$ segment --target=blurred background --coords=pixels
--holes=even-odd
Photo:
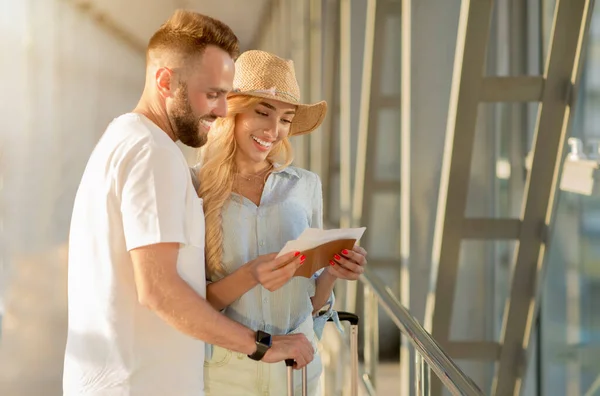
[[[429,292],[446,277],[436,277],[436,220],[444,170],[445,140],[448,128],[461,5],[478,1],[440,0],[0,0],[0,165],[0,396],[61,395],[61,379],[66,327],[66,246],[73,199],[89,154],[111,119],[134,108],[144,85],[144,50],[149,37],[176,8],[187,8],[218,18],[233,27],[244,49],[263,49],[294,61],[304,101],[328,100],[331,109],[320,130],[294,140],[295,165],[317,172],[323,180],[327,227],[367,226],[362,243],[369,251],[369,266],[404,307],[436,337],[425,311]],[[524,380],[515,395],[600,395],[600,198],[596,193],[584,194],[552,188],[556,209],[545,255],[545,269],[537,280],[539,309],[529,325],[531,341],[518,361],[509,362],[515,376]],[[462,370],[487,394],[493,394],[493,380],[499,371],[497,359],[460,353],[454,342],[481,342],[501,346],[505,308],[511,289],[517,240],[468,240],[460,244],[455,290],[444,307],[452,307],[448,337],[439,341]],[[480,218],[520,218],[530,169],[539,103],[502,103],[478,104],[469,177],[465,216]],[[549,55],[556,0],[497,0],[493,2],[483,73],[490,76],[541,75]],[[360,282],[356,287],[338,286],[338,307],[354,310],[366,318],[361,326],[361,365],[374,389],[360,388],[364,394],[414,394],[415,373],[408,341]],[[568,137],[578,138],[592,160],[598,157],[600,134],[600,9],[592,12],[574,113]],[[323,346],[327,366],[328,396],[346,392],[334,335],[328,332]],[[195,152],[182,147],[191,164],[195,164]],[[464,80],[477,81],[478,76],[463,76]]]

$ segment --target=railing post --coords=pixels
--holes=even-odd
[[[381,306],[400,330],[408,339],[412,346],[427,365],[423,375],[424,382],[427,386],[423,388],[428,396],[430,392],[430,379],[429,370],[433,370],[436,375],[452,394],[470,396],[483,396],[483,392],[458,366],[444,351],[437,342],[398,300],[398,299],[377,275],[373,274],[370,269],[366,269],[360,280],[374,295]],[[369,325],[371,319],[365,318],[365,325]],[[365,302],[365,308],[371,305]]]
[[[429,367],[425,361],[420,353],[415,352],[415,395],[420,396],[430,396],[430,371]]]
[[[378,306],[378,299],[371,287],[365,285],[364,290],[364,353],[365,373],[368,377],[373,387],[376,389],[376,372],[379,361],[379,329]]]
[[[351,332],[350,338],[351,342],[351,351],[358,351],[358,338],[356,333],[358,332],[357,326],[350,326]],[[358,353],[356,353],[351,355],[351,375],[358,375],[359,371],[358,362]],[[350,379],[351,389],[351,393],[350,391],[351,396],[358,396],[358,379],[352,378]]]

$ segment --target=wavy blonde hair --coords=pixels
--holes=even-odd
[[[203,200],[206,222],[205,245],[205,256],[207,273],[210,278],[214,276],[220,278],[226,275],[226,271],[222,264],[223,242],[222,212],[226,201],[230,198],[233,188],[235,174],[238,170],[235,161],[237,146],[234,132],[238,114],[252,111],[258,103],[265,99],[246,96],[236,96],[228,100],[228,109],[227,116],[216,120],[211,127],[207,143],[200,152],[201,167],[198,173],[199,185],[198,194]],[[267,158],[272,164],[277,164],[277,170],[281,170],[290,165],[293,159],[293,150],[288,136],[273,147]]]

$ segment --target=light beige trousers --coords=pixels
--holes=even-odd
[[[216,346],[212,346],[212,357],[205,362],[204,376],[205,390],[205,396],[287,396],[287,368],[284,362],[270,364],[251,360],[246,355]],[[314,360],[307,366],[308,396],[320,396],[320,379],[322,372],[322,365],[320,357],[317,352],[316,337],[313,328],[313,320],[311,316],[305,321],[293,333],[304,333],[313,345],[315,352]],[[301,370],[294,370],[294,395],[301,396]]]

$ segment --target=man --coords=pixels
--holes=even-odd
[[[204,144],[211,123],[226,112],[226,95],[232,89],[235,58],[238,52],[238,40],[229,28],[217,20],[192,12],[178,11],[151,37],[147,50],[146,84],[141,99],[133,112],[119,117],[110,124],[91,155],[75,199],[69,244],[69,325],[64,367],[63,389],[65,395],[150,396],[198,396],[203,394],[204,341],[246,354],[257,361],[278,362],[291,357],[301,368],[312,360],[314,351],[304,335],[273,337],[261,332],[257,334],[215,311],[205,299],[204,237],[204,215],[201,201],[194,190],[185,158],[175,143],[177,139],[188,146],[199,147]],[[293,269],[300,265],[300,259],[289,255],[279,261]]]

